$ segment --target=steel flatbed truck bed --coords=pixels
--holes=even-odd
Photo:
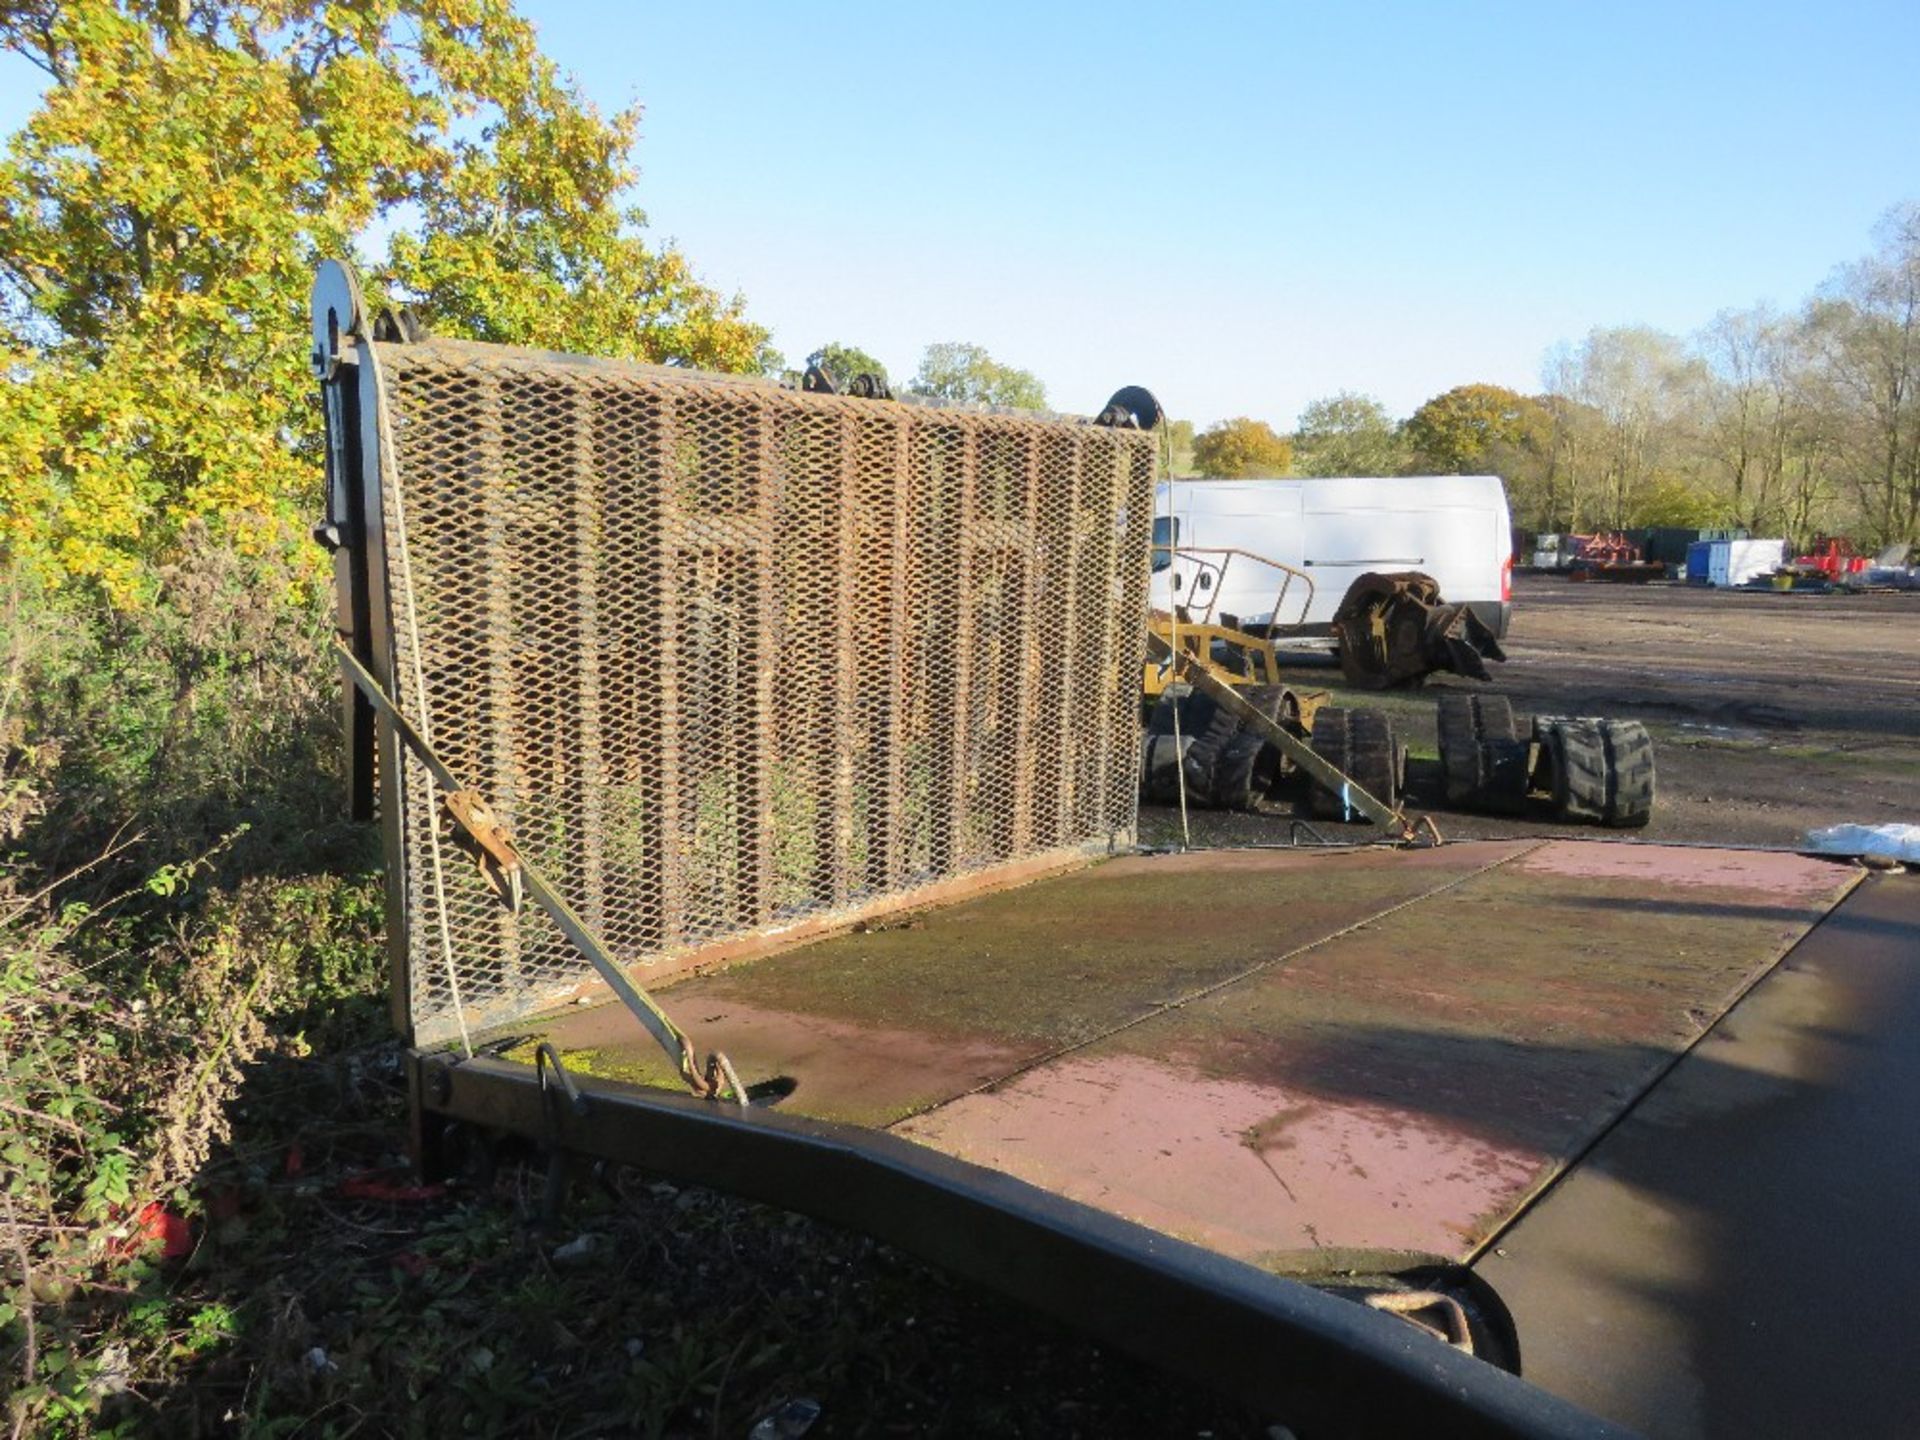
[[[756,382],[420,338],[373,340],[349,273],[328,265],[316,283],[315,350],[329,416],[329,538],[336,542],[355,804],[386,828],[396,1025],[408,1037],[418,1156],[431,1168],[464,1136],[510,1133],[854,1225],[1254,1404],[1301,1435],[1727,1433],[1723,1417],[1819,1414],[1854,1434],[1915,1418],[1894,1363],[1913,1349],[1884,1285],[1909,1283],[1916,1078],[1907,1022],[1920,1002],[1920,897],[1911,881],[1781,852],[1522,839],[1422,847],[1133,854],[1136,714],[1156,437],[1110,412],[1101,424],[795,392]],[[1799,1321],[1854,1313],[1844,1346]],[[665,1012],[721,1058],[702,1065]]]

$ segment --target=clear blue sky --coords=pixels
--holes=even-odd
[[[1796,303],[1838,264],[1867,251],[1876,216],[1920,188],[1920,3],[1431,4],[859,6],[524,0],[547,49],[605,109],[645,103],[638,201],[715,286],[739,290],[791,359],[829,339],[859,344],[905,375],[929,340],[968,339],[1040,374],[1061,409],[1091,410],[1122,382],[1147,383],[1175,413],[1203,422],[1245,412],[1287,427],[1305,401],[1346,387],[1375,394],[1400,415],[1449,385],[1479,379],[1534,389],[1545,348],[1599,325],[1645,323],[1685,333],[1725,306]],[[18,124],[30,75],[0,69],[0,126]]]

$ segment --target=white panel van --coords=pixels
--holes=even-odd
[[[1512,559],[1509,509],[1502,482],[1497,476],[1413,476],[1162,481],[1157,490],[1152,597],[1157,609],[1183,603],[1196,619],[1208,616],[1304,637],[1324,635],[1349,586],[1366,572],[1422,571],[1437,580],[1444,602],[1467,602],[1496,635],[1506,634],[1510,612]],[[1235,550],[1278,561],[1311,577],[1311,587],[1285,576]]]

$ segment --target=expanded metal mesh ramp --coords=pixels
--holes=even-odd
[[[363,390],[380,419],[364,504],[375,533],[368,597],[374,667],[462,783],[485,795],[532,859],[620,960],[651,976],[809,922],[840,922],[940,893],[942,882],[990,882],[1129,843],[1135,814],[1136,703],[1155,458],[1153,435],[1066,419],[799,393],[767,382],[442,340],[363,346]],[[405,794],[385,793],[396,814],[397,963],[413,1038],[427,1046],[570,998],[592,975],[576,950],[537,910],[511,914],[437,841],[438,805],[425,772],[409,766]]]
[[[328,419],[329,511],[344,641],[365,688],[348,698],[355,810],[384,824],[395,1021],[407,1037],[415,1155],[433,1171],[475,1130],[640,1165],[865,1229],[1318,1434],[1588,1435],[1608,1428],[1516,1379],[1511,1319],[1460,1258],[1637,1082],[1638,1050],[1675,1053],[1824,901],[1813,879],[1785,906],[1733,861],[1708,900],[1753,921],[1736,964],[1687,972],[1673,997],[1701,1007],[1680,1032],[1658,1015],[1618,1035],[1582,1021],[1619,1090],[1543,1132],[1461,1138],[1444,1079],[1457,1070],[1496,1095],[1514,1073],[1507,1046],[1539,1045],[1525,965],[1469,985],[1488,917],[1534,924],[1509,892],[1514,875],[1556,897],[1562,934],[1606,919],[1615,883],[1506,847],[1400,856],[1126,859],[1020,891],[1012,885],[1126,846],[1133,830],[1156,436],[1119,424],[801,393],[764,382],[441,340],[372,340],[350,273],[328,265],[315,286],[315,357]],[[774,1110],[686,1094],[660,1071],[632,1007],[576,1005],[608,993],[544,909],[505,906],[442,829],[442,798],[458,790],[485,799],[526,859],[623,970],[700,1003],[689,1024],[725,1031],[749,1080],[784,1070],[788,1103]],[[1355,1122],[1398,1107],[1392,1123],[1481,1179],[1435,1190],[1419,1167],[1393,1174],[1394,1136],[1378,1125],[1385,1189],[1359,1175],[1278,1206],[1286,1149],[1345,1165]],[[1412,915],[1441,918],[1459,1017],[1419,991],[1428,958],[1380,936]],[[1305,1286],[1277,1274],[1327,1214],[1352,1222],[1343,1277]],[[1345,1103],[1301,1064],[1337,1011],[1381,1001],[1351,1028]],[[1554,969],[1570,1003],[1621,1018],[1634,980],[1597,985],[1577,962]],[[1545,1068],[1593,1100],[1580,1049]],[[1007,892],[900,920],[879,917],[988,890]],[[1418,1248],[1416,1269],[1380,1257],[1380,1245]],[[1411,1324],[1372,1306],[1441,1317]]]

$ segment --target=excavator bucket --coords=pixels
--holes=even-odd
[[[1386,689],[1419,683],[1428,673],[1449,672],[1484,681],[1491,678],[1485,661],[1506,659],[1495,635],[1468,605],[1443,603],[1438,583],[1422,572],[1370,573],[1361,576],[1350,589],[1333,619],[1343,673],[1350,684],[1371,689]]]

